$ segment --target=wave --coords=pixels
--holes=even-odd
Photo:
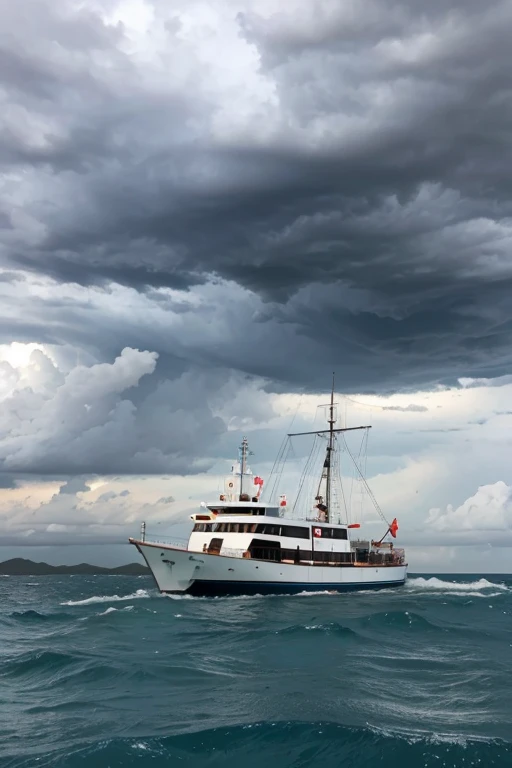
[[[9,617],[18,621],[29,622],[58,621],[64,621],[70,618],[71,614],[67,613],[62,613],[44,614],[32,609],[30,609],[23,611],[15,611],[10,614]]]
[[[356,638],[357,634],[355,631],[336,622],[325,623],[327,624],[294,625],[280,629],[275,631],[275,634],[282,635],[294,635],[312,632],[317,632],[322,634],[344,636],[352,636]]]
[[[460,592],[475,592],[479,590],[491,589],[509,592],[510,588],[504,584],[499,584],[491,582],[484,578],[471,582],[446,581],[435,577],[428,578],[420,577],[409,578],[405,584],[408,589],[416,590],[420,589],[437,590]]]
[[[451,590],[442,594],[460,597],[468,597],[489,598],[494,597],[501,596],[505,593],[502,591],[482,593],[484,592],[463,591],[459,591]]]
[[[98,616],[103,616],[108,615],[112,613],[119,612],[129,612],[133,610],[135,606],[126,606],[125,608],[119,609],[113,607],[109,607],[104,611],[97,614],[95,615]]]
[[[416,629],[439,629],[438,626],[421,615],[410,611],[388,611],[386,612],[378,612],[362,617],[359,621],[365,624],[390,625],[398,627],[414,627]]]
[[[136,592],[125,596],[114,595],[110,596],[94,596],[81,600],[74,601],[72,600],[61,602],[60,605],[67,606],[81,606],[99,603],[123,601],[136,599],[149,598],[150,596],[147,590],[143,589],[138,589]]]
[[[302,598],[306,597],[333,596],[340,597],[340,592],[333,590],[316,590],[314,591],[304,591],[291,594],[286,592],[269,594],[261,594],[263,593],[211,596],[196,596],[188,594],[164,594],[163,597],[174,600],[182,600],[205,601],[209,603],[215,601],[266,600],[273,600],[285,598],[290,599]],[[361,590],[359,594],[369,593],[374,594],[374,590]],[[386,590],[379,590],[382,592],[388,591]]]
[[[325,768],[337,768],[341,765],[356,765],[360,768],[369,768],[374,766],[415,765],[431,768],[449,764],[450,768],[468,768],[479,765],[509,765],[512,760],[512,744],[496,739],[486,739],[464,734],[428,733],[424,731],[386,731],[371,726],[351,727],[330,723],[275,722],[257,723],[222,727],[173,736],[159,737],[139,735],[98,741],[66,753],[50,754],[40,757],[37,764],[43,768],[68,768],[94,764],[96,768],[118,768],[129,765],[157,768],[179,761],[191,766],[208,766],[212,768],[237,768],[241,764],[253,768],[266,762],[279,765],[283,768],[320,764]]]
[[[40,675],[44,675],[46,680],[48,679],[48,674],[58,672],[76,663],[77,657],[71,654],[51,651],[42,651],[30,651],[13,658],[2,660],[2,667],[1,676],[6,678],[31,676],[35,674]]]

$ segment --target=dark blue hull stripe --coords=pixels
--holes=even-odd
[[[215,580],[204,581],[198,580],[194,581],[190,588],[186,590],[187,594],[198,596],[204,596],[272,594],[296,594],[302,592],[317,592],[334,591],[338,592],[353,591],[359,591],[403,586],[406,579],[398,581],[386,581],[367,583],[314,583],[276,582],[231,581]]]

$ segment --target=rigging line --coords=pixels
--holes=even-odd
[[[367,475],[367,461],[368,449],[369,433],[367,430],[365,438],[365,443],[364,464],[363,473],[366,478]],[[364,496],[365,495],[361,494],[361,512],[360,510],[361,517],[362,521],[364,502]]]
[[[292,429],[301,405],[304,396],[304,392],[302,392],[299,399],[298,405],[289,427],[290,431],[290,433]]]
[[[276,472],[287,442],[289,438],[285,436],[282,442],[278,453],[275,460],[270,474],[268,486],[269,490],[269,501],[272,497],[272,493],[274,492],[277,480],[277,476],[273,474]],[[273,479],[273,483],[272,490],[270,488]],[[264,491],[261,495],[263,496]]]
[[[287,444],[291,439],[285,435],[282,442],[278,453],[275,460],[270,474],[268,486],[270,491],[269,496],[269,501],[272,500],[273,496],[276,492],[278,484],[282,476],[284,469],[284,464],[286,463],[285,452]],[[294,424],[304,397],[304,392],[302,392],[300,396],[298,404],[289,426],[290,432]],[[280,465],[281,467],[279,472]]]
[[[292,450],[292,446],[291,441],[287,441],[281,460],[279,472],[276,478],[275,489],[275,498],[277,504],[277,498],[279,491],[279,487],[282,486],[282,479],[285,467],[288,461],[290,454]]]
[[[376,509],[387,526],[390,527],[390,525],[386,519],[374,495],[365,478],[354,459],[346,443],[346,439],[342,433],[346,448],[353,461],[355,466],[368,493]]]
[[[337,479],[338,477],[339,481],[343,503],[345,511],[345,515],[348,523],[349,512],[346,501],[343,483],[342,481],[341,464],[341,451],[337,450],[336,454],[338,457],[336,465]],[[338,438],[336,438],[336,445],[340,444]]]
[[[363,513],[364,497],[363,488],[361,487],[359,500],[355,500],[359,502],[359,520],[362,521]],[[367,436],[367,432],[362,436],[360,447],[359,445],[358,460],[359,464],[358,465],[360,469],[362,464],[361,455],[362,455],[366,437]],[[358,477],[358,481],[360,485],[360,480]]]
[[[314,478],[315,470],[319,457],[323,452],[322,437],[318,440],[315,440],[312,450],[308,467],[308,472],[306,475],[305,479],[308,478],[307,493],[308,498],[315,499],[319,494],[321,483],[321,479],[318,484]]]
[[[355,481],[356,483],[356,475],[354,470],[351,475],[350,494],[349,501],[350,499],[350,510],[352,511],[353,504],[354,486]],[[368,430],[364,430],[359,451],[358,458],[360,457],[365,437],[368,433]],[[357,504],[357,498],[353,505]],[[361,500],[363,495],[361,490]]]
[[[279,475],[279,484],[282,485],[282,478],[285,466],[288,462],[289,456],[292,451],[291,440],[287,444],[286,454],[284,454]],[[277,492],[276,494],[276,504],[277,502]]]
[[[301,496],[302,490],[304,486],[305,481],[309,473],[311,467],[314,462],[318,457],[320,451],[321,445],[321,438],[319,441],[315,436],[315,439],[299,482],[299,486],[294,503],[292,510],[294,512]]]
[[[301,475],[299,479],[299,484],[296,496],[293,505],[292,509],[292,513],[295,512],[296,507],[298,503],[303,485],[311,462],[313,452],[315,447],[316,437],[314,442]]]
[[[346,400],[352,403],[361,407],[373,409],[373,408],[384,411],[390,406],[381,406],[377,404],[373,403],[363,403],[359,401],[353,399],[346,395],[341,394],[340,396]]]
[[[274,504],[277,504],[277,496],[279,491],[279,487],[282,483],[284,468],[287,461],[290,450],[290,445],[288,441],[285,447],[287,450],[284,450],[281,459],[278,470],[276,473],[273,487],[272,488],[272,499]]]

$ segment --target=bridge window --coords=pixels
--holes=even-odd
[[[247,505],[248,506],[234,507],[223,507],[217,508],[209,507],[210,511],[223,515],[237,515],[250,516],[259,515],[257,516],[265,515],[267,511],[265,508],[253,508]]]
[[[211,523],[196,523],[193,527],[193,532],[211,532],[212,530]]]

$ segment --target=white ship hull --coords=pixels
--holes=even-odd
[[[151,571],[161,593],[185,593],[193,595],[209,596],[243,594],[291,594],[306,591],[339,591],[376,589],[404,585],[407,575],[407,565],[365,565],[329,566],[272,562],[196,552],[157,543],[130,539],[142,555]]]

